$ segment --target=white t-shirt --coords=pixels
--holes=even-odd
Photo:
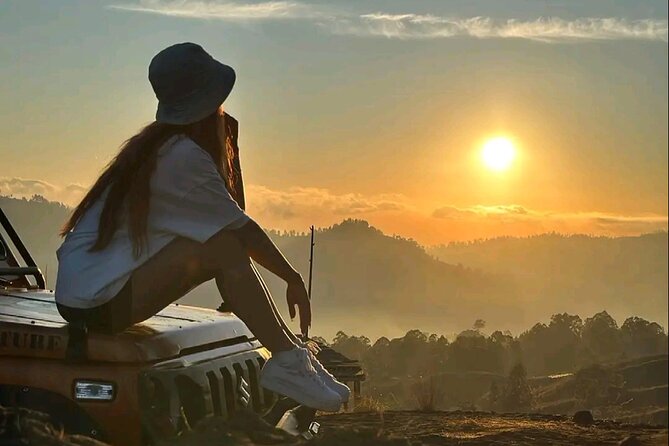
[[[222,229],[228,227],[240,227],[250,219],[232,198],[210,155],[187,136],[180,135],[172,138],[159,149],[156,167],[150,182],[151,199],[147,224],[147,247],[138,259],[133,254],[133,245],[125,223],[120,225],[108,246],[100,251],[90,251],[97,238],[99,220],[106,196],[106,192],[88,209],[65,239],[57,254],[59,266],[55,295],[56,302],[75,308],[92,308],[106,303],[122,289],[132,272],[178,236],[185,237],[203,243]]]

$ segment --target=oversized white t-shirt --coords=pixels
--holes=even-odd
[[[203,243],[225,227],[239,227],[250,219],[232,198],[210,155],[187,136],[180,135],[172,138],[159,149],[156,167],[150,182],[150,204],[147,225],[147,247],[138,259],[133,254],[133,245],[125,223],[118,228],[108,246],[99,251],[90,251],[97,238],[98,225],[106,194],[102,195],[85,213],[65,239],[57,254],[59,265],[55,294],[56,301],[67,306],[77,308],[92,308],[104,304],[117,294],[124,286],[132,272],[178,236],[185,237]]]

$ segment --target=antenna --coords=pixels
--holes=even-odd
[[[315,230],[313,224],[310,228],[311,235],[310,242],[310,250],[309,265],[308,288],[308,295],[309,301],[311,301],[312,295],[312,285],[313,271],[314,249],[315,244],[314,239],[314,232]],[[308,327],[307,332],[303,334],[308,340]]]
[[[313,270],[314,248],[315,244],[314,239],[314,228],[313,224],[310,228],[311,234],[310,248],[309,267],[308,288],[308,292],[309,300],[311,300],[312,294],[312,284]]]

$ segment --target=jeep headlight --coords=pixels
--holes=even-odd
[[[74,384],[74,396],[75,400],[84,401],[110,401],[114,399],[115,390],[113,383],[87,380],[76,380]]]

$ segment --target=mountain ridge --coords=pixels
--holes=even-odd
[[[468,328],[475,319],[484,319],[492,326],[517,333],[538,320],[546,320],[554,313],[592,314],[606,308],[619,322],[633,314],[667,325],[667,232],[632,237],[601,237],[549,234],[524,238],[504,237],[438,247],[425,247],[410,239],[387,235],[362,220],[348,220],[317,231],[313,281],[314,333],[330,337],[340,329],[373,337],[398,335],[416,327],[434,332],[449,334]],[[43,270],[48,271],[50,287],[54,284],[57,268],[55,252],[60,243],[57,231],[70,211],[66,206],[37,197],[30,200],[0,196],[0,204],[14,224]],[[271,237],[305,278],[308,271],[309,238],[307,233],[269,231]],[[216,308],[219,299],[214,286],[206,283],[181,300],[186,303]],[[279,279],[263,271],[263,275],[282,312],[285,286]]]

